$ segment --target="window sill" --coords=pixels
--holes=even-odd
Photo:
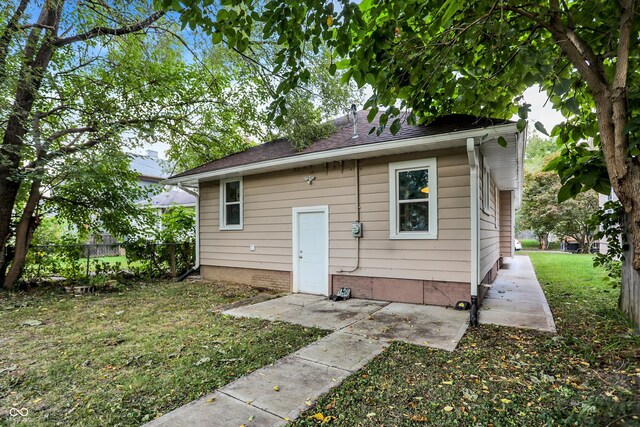
[[[437,239],[437,233],[397,233],[395,234],[390,234],[389,237],[390,240],[433,240]]]
[[[222,231],[239,231],[243,230],[243,226],[241,225],[235,225],[233,226],[223,226],[219,227],[219,230]]]

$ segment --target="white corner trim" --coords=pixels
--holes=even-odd
[[[324,213],[325,219],[325,234],[324,238],[326,243],[324,256],[325,260],[325,269],[324,273],[325,289],[325,295],[329,295],[329,218],[330,218],[328,205],[318,205],[320,206],[296,207],[292,207],[292,289],[293,293],[297,293],[300,291],[299,280],[299,259],[298,255],[299,251],[299,238],[298,217],[300,213],[313,212],[319,212]]]
[[[389,163],[389,231],[390,229],[389,239],[395,240],[428,239],[437,239],[438,233],[438,185],[437,162],[437,158],[428,158],[415,160]],[[422,231],[404,232],[398,231],[398,211],[397,176],[397,171],[419,169],[422,168],[428,168],[429,172],[429,232]]]
[[[244,218],[244,204],[243,177],[236,177],[234,178],[224,179],[219,181],[219,229],[220,231],[243,230]],[[225,192],[225,184],[229,182],[233,182],[238,180],[240,184],[239,187],[240,199],[239,203],[240,211],[239,215],[240,217],[240,223],[236,225],[226,225]]]

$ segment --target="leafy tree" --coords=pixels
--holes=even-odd
[[[560,175],[562,185],[559,197],[564,200],[590,189],[606,194],[612,186],[629,218],[626,222],[633,251],[632,263],[635,270],[640,271],[640,165],[637,161],[640,126],[640,80],[638,51],[640,19],[634,0],[579,0],[534,2],[519,0],[500,2],[489,0],[396,0],[381,2],[366,0],[358,4],[342,0],[337,8],[331,0],[271,0],[266,3],[223,0],[220,5],[194,0],[155,0],[158,6],[179,10],[182,22],[200,26],[211,34],[212,40],[243,52],[250,47],[254,21],[262,22],[262,39],[277,38],[279,46],[274,60],[283,70],[275,107],[283,105],[284,94],[298,86],[305,73],[304,46],[327,46],[335,56],[331,70],[340,68],[359,85],[370,84],[374,92],[364,106],[371,109],[370,119],[382,107],[388,108],[380,117],[379,133],[387,126],[396,133],[402,124],[401,109],[409,109],[408,123],[427,122],[436,116],[447,113],[460,113],[507,118],[519,113],[518,129],[525,130],[529,106],[523,103],[521,95],[527,87],[537,83],[546,91],[553,107],[561,112],[567,120],[552,131],[562,145],[561,155],[551,165]],[[595,150],[589,150],[579,144],[586,138],[592,138]],[[546,134],[542,125],[536,122],[535,127]]]
[[[44,216],[54,214],[84,230],[102,229],[119,236],[130,234],[146,215],[134,202],[142,197],[135,173],[129,171],[129,159],[125,153],[145,142],[165,139],[183,147],[204,140],[216,141],[219,151],[227,153],[243,148],[243,121],[229,95],[230,82],[198,60],[176,26],[163,11],[153,12],[150,0],[115,0],[107,2],[72,2],[61,0],[34,2],[22,0],[2,3],[0,11],[0,282],[5,289],[12,287],[22,272],[26,255],[34,233]]]
[[[534,173],[541,171],[552,158],[558,153],[558,149],[556,143],[550,138],[543,137],[536,133],[529,138],[527,142],[524,163],[525,172]]]
[[[544,250],[548,248],[548,238],[558,220],[557,197],[557,193],[553,192],[557,189],[558,178],[550,173],[539,172],[534,174],[529,173],[525,174],[521,208],[519,212],[520,224],[521,230],[530,230],[533,232],[540,243],[540,249]]]
[[[567,237],[573,237],[579,244],[583,252],[588,252],[594,237],[595,228],[591,220],[598,209],[598,195],[593,191],[584,192],[567,201],[558,202],[557,195],[562,183],[557,175],[549,172],[538,172],[532,174],[528,172],[525,176],[522,203],[520,211],[521,228],[533,231],[540,242],[540,249],[548,249],[548,235],[552,233],[562,238]]]
[[[195,236],[195,209],[182,206],[174,206],[167,209],[160,217],[161,226],[157,236],[158,240],[162,242],[179,243],[188,242],[193,240]]]
[[[595,234],[597,230],[592,221],[592,217],[598,210],[598,195],[593,191],[588,191],[579,194],[575,197],[559,203],[559,210],[558,221],[554,228],[554,233],[559,236],[567,237],[571,237],[579,243],[582,253],[590,253],[591,245],[595,238]],[[560,187],[559,182],[556,189]]]

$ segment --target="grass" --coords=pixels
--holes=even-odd
[[[0,425],[6,422],[34,425],[72,425],[95,426],[138,425],[191,401],[245,374],[274,361],[324,335],[323,331],[277,322],[229,318],[213,312],[212,308],[257,294],[258,290],[215,283],[199,282],[185,283],[142,283],[123,292],[77,297],[57,292],[0,293]],[[28,417],[10,419],[8,412],[12,407],[29,409]],[[23,323],[30,320],[43,322],[38,326],[29,326]]]
[[[539,241],[535,239],[520,239],[520,241],[522,245],[523,250],[529,250],[533,249],[534,250],[539,249]]]
[[[298,427],[320,425],[318,418],[327,417],[329,425],[342,426],[592,426],[640,425],[640,391],[637,383],[640,372],[640,337],[633,333],[632,326],[616,308],[618,291],[605,284],[603,272],[592,267],[590,255],[553,254],[537,252],[530,255],[553,312],[558,330],[558,335],[512,328],[485,325],[468,331],[453,353],[396,342],[383,353],[328,394],[291,425]]]
[[[537,239],[520,239],[522,246],[523,250],[528,251],[535,250],[539,250],[540,244]],[[551,250],[560,250],[560,241],[555,241],[553,242],[549,242],[548,249]]]

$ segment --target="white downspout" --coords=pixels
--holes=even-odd
[[[479,211],[478,207],[479,199],[479,182],[478,177],[479,167],[478,152],[475,146],[474,138],[467,138],[467,151],[470,169],[470,247],[471,251],[470,282],[471,307],[470,320],[470,326],[478,326],[478,296],[479,274]]]

